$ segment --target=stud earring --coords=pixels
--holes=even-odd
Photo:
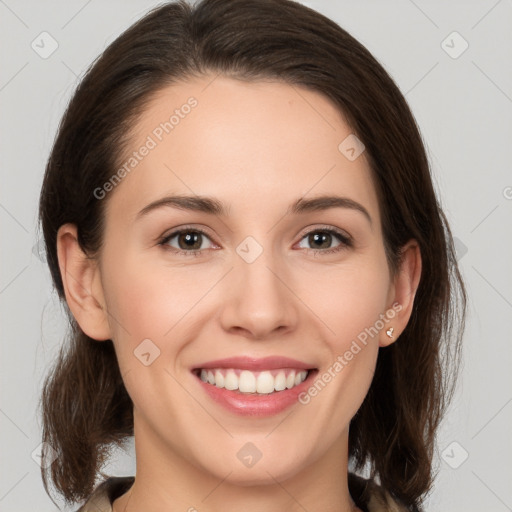
[[[389,338],[393,338],[393,333],[394,329],[395,328],[391,327],[386,331],[386,333]]]

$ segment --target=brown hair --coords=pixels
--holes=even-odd
[[[357,471],[369,464],[372,478],[378,477],[385,489],[412,509],[420,505],[434,480],[433,461],[436,431],[454,391],[466,311],[466,293],[456,260],[451,232],[433,189],[428,160],[416,123],[399,89],[369,51],[333,21],[292,0],[204,0],[192,7],[182,0],[155,8],[117,38],[90,67],[64,113],[47,165],[40,197],[40,214],[50,272],[62,302],[65,298],[56,252],[56,235],[61,224],[75,223],[81,248],[93,258],[101,245],[106,200],[98,201],[93,192],[113,175],[130,140],[130,129],[155,93],[173,83],[209,72],[251,81],[271,79],[321,92],[341,110],[353,131],[364,143],[378,196],[387,259],[393,274],[399,268],[402,246],[412,238],[418,241],[422,257],[422,273],[409,323],[397,342],[380,349],[375,373],[369,392],[350,425],[349,456]],[[59,457],[46,469],[42,469],[43,484],[48,494],[48,475],[67,502],[85,499],[92,491],[101,468],[115,445],[121,446],[133,433],[133,404],[124,387],[111,340],[99,344],[84,334],[68,310],[70,334],[44,384],[42,398],[43,440],[50,444]]]

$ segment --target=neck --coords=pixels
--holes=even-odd
[[[147,424],[136,419],[134,414],[135,447],[137,466],[135,481],[129,491],[114,501],[113,512],[161,511],[172,512],[232,512],[242,510],[246,512],[281,512],[285,510],[291,512],[361,512],[355,505],[349,493],[347,480],[348,454],[348,429],[322,457],[290,476],[273,475],[267,470],[268,478],[261,482],[233,482],[230,478],[231,470],[226,471],[224,475],[214,475],[193,464],[164,443],[160,437],[149,431]]]

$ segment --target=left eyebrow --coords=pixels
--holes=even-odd
[[[196,211],[218,216],[227,216],[230,208],[228,208],[220,201],[214,198],[203,196],[191,196],[175,195],[159,199],[145,206],[137,215],[137,219],[146,215],[153,210],[165,207],[172,207],[183,210]],[[362,213],[372,226],[372,219],[366,208],[359,203],[349,198],[337,196],[330,196],[324,195],[308,199],[300,198],[293,203],[288,209],[286,214],[302,214],[315,211],[323,211],[334,208],[343,208],[355,210]]]
[[[341,208],[352,209],[361,212],[372,226],[372,219],[369,213],[365,207],[359,203],[349,198],[337,196],[325,196],[320,196],[309,199],[300,198],[288,209],[287,213],[298,214],[307,213],[313,211],[322,211],[334,208]]]

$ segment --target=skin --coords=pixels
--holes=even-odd
[[[98,342],[113,341],[126,388],[133,401],[137,472],[133,487],[114,502],[114,511],[215,511],[356,511],[347,486],[348,426],[371,385],[379,348],[395,342],[408,322],[421,271],[421,257],[414,239],[405,246],[402,268],[392,277],[385,257],[378,201],[365,154],[350,162],[337,147],[352,131],[336,107],[320,93],[276,82],[245,82],[220,76],[206,76],[168,87],[155,96],[133,129],[131,152],[139,149],[153,130],[192,95],[199,103],[103,200],[107,202],[104,244],[97,258],[88,260],[78,246],[75,225],[63,224],[58,233],[58,256],[68,304],[83,331]],[[202,362],[224,357],[284,355],[310,363],[322,373],[332,366],[338,356],[345,353],[359,333],[374,325],[380,314],[392,311],[395,302],[402,308],[306,406],[298,403],[278,415],[261,418],[233,415],[207,397],[189,369]],[[204,195],[216,198],[229,206],[226,217],[163,207],[137,219],[137,213],[152,202],[170,194]],[[299,198],[325,194],[347,197],[365,206],[371,217],[371,224],[361,212],[346,208],[286,215],[287,207]],[[164,247],[157,242],[165,235],[184,226],[205,229],[209,235],[199,240],[202,255],[196,257],[171,252],[181,248],[177,236]],[[340,245],[338,238],[315,244],[306,232],[327,227],[336,228],[351,236],[355,244],[331,255],[320,252]],[[147,367],[133,353],[145,338],[159,348],[161,354]],[[250,235],[264,250],[250,265],[235,250]],[[236,453],[249,441],[263,454],[251,469],[240,462]],[[393,340],[384,332],[394,326]]]

